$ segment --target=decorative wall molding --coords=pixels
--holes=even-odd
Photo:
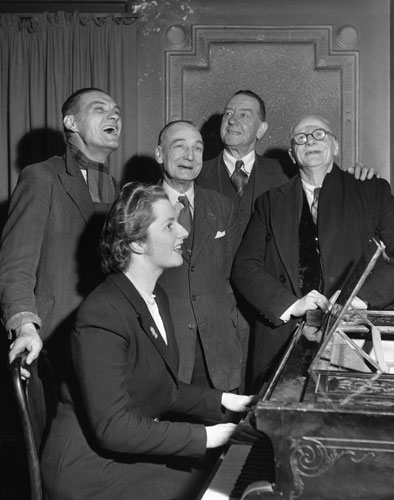
[[[333,30],[331,26],[310,26],[266,27],[244,26],[201,26],[195,25],[183,42],[182,47],[176,47],[167,40],[168,45],[166,49],[166,121],[184,118],[183,99],[184,73],[187,69],[206,71],[210,68],[210,49],[213,44],[221,45],[243,43],[260,44],[266,48],[273,43],[286,45],[291,44],[311,44],[314,48],[314,67],[315,71],[337,70],[340,74],[341,146],[341,162],[344,167],[354,165],[358,158],[358,105],[359,83],[359,59],[357,50],[333,50]]]

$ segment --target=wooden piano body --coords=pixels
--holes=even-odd
[[[373,370],[343,338],[335,332],[332,341],[316,362],[317,343],[306,340],[299,328],[287,353],[285,362],[266,391],[258,402],[254,411],[256,428],[269,436],[273,445],[275,461],[275,480],[272,493],[262,493],[258,498],[271,498],[321,500],[347,499],[368,500],[394,499],[394,373],[383,373]],[[385,319],[386,325],[380,327],[384,346],[394,342],[394,315],[390,313],[375,313],[370,311],[367,317],[376,324],[375,318]],[[364,325],[340,325],[351,340],[367,344],[370,340],[370,332]]]
[[[309,340],[304,334],[311,326],[303,322],[294,334],[283,358],[268,386],[261,391],[256,406],[248,415],[245,423],[239,426],[242,436],[242,426],[248,425],[270,439],[273,448],[274,478],[262,475],[253,481],[270,480],[245,489],[244,484],[241,495],[237,489],[237,477],[243,469],[251,467],[243,456],[240,464],[236,464],[237,444],[231,446],[202,500],[240,499],[245,500],[266,499],[343,500],[394,500],[394,311],[364,311],[360,313],[351,309],[351,303],[385,247],[373,241],[366,255],[355,267],[321,328],[322,338],[316,341]]]

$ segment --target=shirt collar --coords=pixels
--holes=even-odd
[[[255,160],[255,151],[253,150],[241,159],[244,163],[242,170],[250,176]],[[234,157],[224,148],[223,155],[223,159],[226,166],[228,170],[230,176],[232,175],[235,169],[235,164],[239,159]]]
[[[162,186],[168,197],[171,203],[177,210],[178,214],[183,205],[177,200],[180,195],[186,195],[189,201],[190,207],[193,215],[194,211],[194,182],[190,189],[184,193],[180,193],[167,183],[165,179],[163,179]]]
[[[316,186],[306,182],[306,181],[301,178],[302,186],[305,193],[309,204],[310,206],[312,202],[314,197],[314,191],[316,188],[320,188],[323,186]],[[333,166],[332,164],[327,170],[325,175],[327,175],[332,170]]]

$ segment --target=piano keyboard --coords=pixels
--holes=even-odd
[[[273,483],[274,469],[274,463],[272,449],[265,439],[256,443],[236,444],[231,445],[222,460],[208,488],[200,500],[240,500],[247,486],[257,481],[267,480]]]

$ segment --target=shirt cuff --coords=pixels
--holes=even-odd
[[[280,316],[280,320],[281,320],[285,323],[289,321],[291,317],[293,309],[298,301],[299,300],[297,300]]]

